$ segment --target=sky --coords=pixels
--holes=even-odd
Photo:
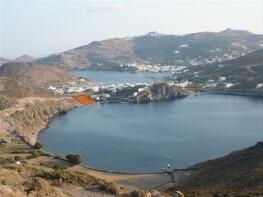
[[[248,30],[254,33],[263,34],[263,0],[256,1],[252,0],[242,1],[231,0],[225,1],[217,1],[213,0],[207,1],[191,1],[187,0],[173,1],[98,1],[91,0],[73,1],[66,0],[48,1],[33,0],[29,1],[17,0],[0,0],[0,38],[0,57],[15,58],[24,54],[39,57],[67,50],[83,45],[87,44],[95,40],[101,40],[110,38],[142,35],[152,31],[155,31],[166,34],[184,34],[205,31],[221,31],[229,27],[235,29],[241,29]]]

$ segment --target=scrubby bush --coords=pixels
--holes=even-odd
[[[72,164],[76,165],[81,163],[81,159],[79,154],[69,154],[68,156],[67,154],[65,158]]]
[[[42,143],[38,142],[36,142],[34,146],[35,149],[41,149],[43,147]]]
[[[20,161],[21,160],[20,155],[19,157],[18,155],[14,157],[15,162],[16,161]]]
[[[64,158],[59,155],[55,155],[54,158],[55,159],[64,160]]]
[[[54,171],[55,170],[64,170],[68,167],[64,164],[58,164],[60,163],[56,164],[53,166]]]
[[[37,151],[32,151],[30,156],[27,157],[27,159],[31,159],[36,158],[40,155],[39,154]]]
[[[9,164],[14,163],[14,160],[11,158],[6,158],[0,157],[0,165],[5,165]]]

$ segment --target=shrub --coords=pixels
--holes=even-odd
[[[20,155],[19,157],[18,155],[14,157],[15,162],[16,161],[20,161],[21,160]]]
[[[70,155],[66,155],[66,159],[70,162],[69,163],[76,165],[81,163],[81,159],[79,154],[68,154]]]
[[[55,155],[54,158],[55,159],[64,160],[64,158],[59,155]]]
[[[55,164],[53,167],[54,170],[64,170],[68,167],[64,164]]]
[[[9,164],[14,163],[14,160],[11,158],[6,158],[0,157],[0,165],[5,165]]]
[[[27,159],[31,159],[36,158],[40,155],[39,154],[37,151],[32,151],[30,156],[27,157]]]
[[[40,149],[44,146],[39,142],[36,142],[34,146],[35,149]]]

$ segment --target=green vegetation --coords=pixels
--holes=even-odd
[[[20,153],[24,152],[25,149],[26,151],[30,150],[30,146],[21,141],[16,141],[18,142],[11,142],[6,144],[0,145],[0,153]]]
[[[33,151],[32,150],[31,155],[28,156],[27,159],[31,159],[39,157],[40,155],[38,151]]]
[[[69,154],[68,156],[67,154],[65,158],[72,164],[75,165],[77,165],[81,163],[81,158],[79,154]]]
[[[58,163],[54,165],[53,168],[55,170],[63,170],[67,169],[67,166],[66,165],[61,163]]]
[[[5,165],[9,164],[14,163],[14,160],[11,158],[6,158],[0,157],[0,165]]]
[[[38,142],[36,142],[34,146],[35,149],[41,149],[43,147],[42,143]]]
[[[15,161],[20,161],[21,160],[20,156],[16,155],[14,158]]]

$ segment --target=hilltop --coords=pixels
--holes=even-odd
[[[12,106],[16,103],[16,99],[22,98],[25,97],[31,97],[35,96],[42,97],[51,97],[53,96],[52,93],[48,92],[45,90],[44,89],[33,86],[34,85],[29,86],[14,79],[13,79],[6,77],[0,77],[0,110],[11,107]]]
[[[50,85],[62,85],[67,83],[68,82],[78,82],[81,80],[80,79],[61,69],[52,66],[46,65],[35,64],[31,62],[10,62],[0,67],[0,76],[3,76],[8,77],[12,79],[15,79],[26,84],[31,85],[42,87],[46,87]]]
[[[34,60],[35,58],[31,56],[27,55],[23,55],[13,60],[16,62],[30,62]]]
[[[123,71],[132,64],[174,65],[181,66],[179,65],[187,66],[204,64],[223,61],[235,58],[262,47],[263,45],[263,35],[254,34],[247,31],[228,29],[220,32],[201,32],[183,35],[165,35],[154,32],[151,32],[145,35],[126,38],[117,38],[100,41],[95,41],[89,44],[66,51],[62,53],[51,55],[47,57],[36,59],[35,62],[43,64],[51,64],[66,69],[86,68],[108,70],[114,70]]]

